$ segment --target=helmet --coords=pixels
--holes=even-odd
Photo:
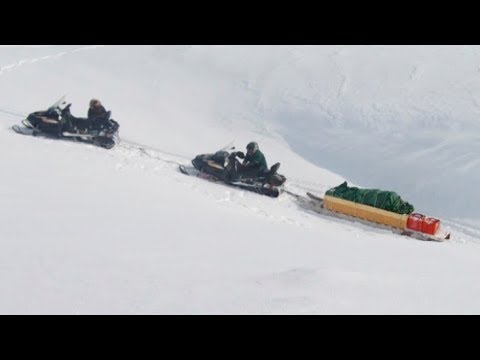
[[[90,108],[100,105],[101,105],[101,102],[97,99],[92,99],[89,104]]]
[[[255,153],[259,148],[258,144],[255,142],[250,142],[247,146],[246,148],[253,153]]]

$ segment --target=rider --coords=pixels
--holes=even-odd
[[[91,125],[97,125],[107,121],[110,119],[111,112],[106,110],[98,99],[92,99],[89,104],[88,116],[88,120],[89,120]]]
[[[241,163],[235,159],[236,165],[232,170],[238,176],[250,178],[253,178],[264,172],[268,171],[268,166],[264,155],[259,149],[259,145],[255,142],[251,142],[246,146],[247,152],[246,156],[243,152],[232,153],[233,157],[237,156],[244,161]]]

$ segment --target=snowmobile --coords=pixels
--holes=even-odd
[[[112,115],[108,111],[108,117],[103,120],[92,120],[73,116],[70,111],[71,104],[64,102],[64,97],[44,111],[39,111],[29,114],[27,118],[22,121],[23,127],[16,125],[13,126],[13,130],[20,134],[37,136],[40,135],[55,138],[68,138],[93,144],[108,149],[112,149],[115,145],[119,127],[119,123],[109,117]]]
[[[242,174],[238,171],[239,163],[236,157],[239,152],[229,152],[224,150],[220,150],[212,154],[204,154],[196,156],[192,161],[192,165],[197,172],[195,176],[208,180],[215,181],[219,181],[232,186],[237,187],[271,197],[278,197],[283,190],[283,185],[287,178],[277,172],[281,163],[277,163],[268,170],[260,173],[255,176]],[[193,175],[192,169],[190,171],[184,166],[180,164],[180,169],[184,174]]]

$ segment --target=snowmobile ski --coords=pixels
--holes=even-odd
[[[17,125],[13,125],[12,128],[15,132],[22,135],[26,135],[35,136],[39,134],[40,132],[32,128],[24,127]]]

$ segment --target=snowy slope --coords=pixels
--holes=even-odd
[[[37,47],[0,47],[0,164],[2,184],[0,188],[0,313],[443,313],[479,313],[477,276],[480,238],[480,218],[476,204],[478,194],[464,191],[478,179],[475,99],[479,56],[475,47],[297,47],[191,46],[165,47],[133,46],[45,46]],[[321,217],[300,207],[296,201],[288,196],[272,199],[183,176],[172,161],[188,163],[195,154],[218,150],[233,139],[240,150],[252,139],[258,140],[270,163],[280,161],[291,191],[321,193],[346,179],[360,185],[394,189],[420,210],[444,217],[454,237],[449,243],[426,243],[363,225]],[[74,115],[85,116],[89,98],[100,97],[121,125],[121,137],[127,141],[110,151],[86,145],[19,136],[9,129],[19,118],[8,113],[26,113],[44,108],[67,92]],[[132,141],[147,145],[146,154],[129,145]]]

